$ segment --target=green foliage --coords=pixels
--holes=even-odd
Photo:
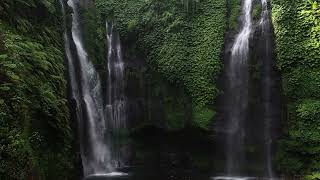
[[[83,10],[84,18],[83,17],[84,33],[84,37],[86,49],[88,52],[89,57],[91,61],[95,64],[98,69],[99,70],[103,71],[105,67],[104,64],[105,57],[107,52],[105,51],[106,47],[105,43],[106,41],[106,31],[105,26],[106,28],[106,22],[101,20],[100,17],[97,12],[95,7],[90,7],[85,10]]]
[[[284,89],[284,94],[292,101],[297,101],[303,97],[314,98],[319,99],[320,97],[320,70],[318,69],[314,69],[312,70],[308,69],[298,68],[290,72],[284,74],[284,79],[283,83]]]
[[[288,132],[287,137],[281,140],[278,154],[279,166],[281,170],[291,174],[309,174],[313,172],[319,172],[320,168],[320,96],[319,97],[320,89],[320,50],[320,9],[317,1],[313,0],[306,1],[302,0],[295,0],[289,3],[284,0],[273,0],[273,21],[275,30],[277,46],[278,66],[283,75],[283,89],[288,101]]]
[[[37,172],[40,179],[65,179],[70,175],[69,172],[72,167],[71,144],[72,137],[69,119],[69,114],[66,97],[66,86],[63,48],[59,22],[60,17],[57,2],[53,0],[46,0],[38,1],[28,0],[24,1],[18,0],[5,0],[0,2],[0,121],[0,179],[27,179],[31,174],[31,172]]]
[[[167,125],[169,130],[178,130],[184,128],[186,125],[186,107],[185,107],[188,102],[186,98],[184,93],[178,90],[172,88],[171,89],[169,85],[167,85],[167,89],[165,90],[165,94],[162,95],[165,97],[163,104],[164,103],[165,110],[164,108],[164,110],[166,115]]]
[[[122,37],[123,44],[135,42],[135,54],[142,54],[146,59],[149,67],[153,70],[160,73],[163,77],[171,83],[183,88],[187,95],[191,97],[192,106],[202,108],[213,103],[219,92],[216,86],[216,79],[221,70],[221,54],[224,42],[224,35],[226,27],[226,2],[222,0],[183,1],[190,7],[190,3],[196,5],[196,10],[191,13],[187,13],[185,8],[181,4],[182,1],[152,0],[137,0],[133,1],[121,0],[96,0],[96,6],[104,18],[114,21]]]
[[[320,120],[320,101],[316,100],[304,100],[296,105],[292,105],[291,109],[289,109],[291,114],[289,124],[289,133],[287,138],[281,141],[280,146],[280,151],[278,156],[280,164],[282,170],[288,173],[306,173],[314,171],[318,171],[320,167],[319,161],[320,145]]]
[[[319,173],[315,173],[311,175],[306,176],[306,178],[304,179],[309,180],[320,180],[320,173],[318,172]]]
[[[278,1],[273,2],[273,19],[276,33],[278,54],[280,60],[278,64],[279,68],[283,71],[287,72],[298,67],[311,68],[319,67],[319,63],[320,53],[318,49],[320,48],[320,19],[319,21],[320,8],[316,8],[312,7],[307,1],[300,1],[296,0],[295,3],[286,3],[280,0],[276,0]],[[288,47],[292,47],[289,49],[283,50]]]
[[[138,0],[138,1],[101,1],[96,1],[98,9],[107,17],[113,17],[123,38],[128,39],[128,31],[136,33],[137,51],[143,53],[147,58],[149,64],[153,67],[171,82],[182,85],[191,97],[193,102],[197,105],[203,106],[213,102],[218,93],[216,86],[214,86],[217,75],[221,69],[220,55],[223,47],[226,21],[226,8],[225,1],[218,1],[206,0],[199,2],[197,11],[191,16],[187,16],[179,2],[159,0],[149,1]]]
[[[200,1],[201,0],[181,0],[181,2],[184,6],[188,13],[189,12],[194,12],[196,10],[197,6]]]
[[[262,5],[260,1],[257,2],[256,0],[256,6],[255,4],[252,14],[253,12],[253,17],[255,20],[259,20],[261,16],[262,10]]]
[[[237,0],[230,0],[229,3],[229,29],[233,30],[237,30],[238,28],[238,19],[241,13],[241,1]]]
[[[148,97],[149,101],[155,101],[155,103],[159,103],[163,106],[155,110],[152,109],[158,107],[151,102],[148,110],[150,114],[148,119],[146,121],[152,125],[154,125],[154,120],[152,116],[156,116],[163,113],[163,121],[165,126],[169,131],[173,131],[180,130],[188,126],[190,122],[187,121],[192,119],[190,118],[192,109],[190,105],[190,99],[185,93],[182,88],[177,87],[166,80],[162,77],[156,72],[148,71],[141,75],[149,78],[145,80],[147,80],[148,84]],[[140,89],[137,91],[141,91],[141,87]],[[160,110],[161,112],[157,112]]]
[[[34,31],[39,33],[33,33],[27,34],[31,37],[37,37],[43,40],[51,41],[56,39],[59,35],[58,31],[54,31],[49,27],[59,24],[60,20],[60,16],[58,15],[60,11],[60,7],[57,0],[2,0],[0,3],[0,15],[1,19],[7,22],[10,26],[14,27],[21,33],[26,33]],[[45,24],[45,26],[41,26]]]
[[[216,113],[210,109],[208,108],[194,108],[193,117],[194,115],[193,119],[195,119],[196,126],[199,127],[204,128],[202,129],[210,130],[210,126],[213,118],[214,118]]]

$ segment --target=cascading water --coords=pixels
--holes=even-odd
[[[227,156],[227,173],[230,175],[239,175],[241,172],[242,164],[244,163],[245,155],[243,148],[245,135],[244,124],[248,103],[248,63],[249,45],[249,41],[250,35],[252,31],[252,18],[251,14],[252,8],[252,0],[244,0],[242,10],[243,15],[241,16],[242,28],[240,32],[237,36],[233,45],[232,50],[231,56],[228,68],[228,79],[226,91],[228,95],[227,101],[228,111],[226,116],[227,126],[228,131],[227,134],[226,146]]]
[[[66,3],[73,9],[72,18],[72,38],[67,36],[67,31],[65,34],[65,41],[66,53],[68,60],[69,72],[71,88],[71,95],[74,100],[75,98],[77,111],[77,118],[79,122],[79,128],[81,152],[84,174],[86,176],[93,174],[101,174],[111,172],[113,169],[110,163],[110,154],[105,137],[106,128],[103,107],[100,80],[98,75],[92,63],[89,61],[88,56],[84,48],[82,40],[82,35],[80,23],[80,16],[79,12],[80,4],[79,0],[70,0]],[[72,39],[76,50],[77,56],[73,57],[71,53],[71,45],[69,39]],[[62,0],[61,2],[64,10],[64,3]]]
[[[272,141],[273,137],[271,135],[273,121],[278,119],[276,114],[274,114],[278,111],[274,108],[280,108],[275,105],[273,98],[277,93],[272,92],[276,85],[276,81],[274,80],[275,68],[274,70],[273,51],[273,39],[272,32],[273,32],[270,14],[270,11],[268,7],[268,0],[261,0],[262,8],[262,14],[261,19],[259,24],[261,31],[261,37],[263,57],[262,82],[262,97],[263,105],[264,129],[264,136],[266,156],[266,164],[267,174],[266,174],[269,178],[273,178],[274,175],[272,167]]]
[[[110,124],[110,128],[117,129],[126,128],[126,99],[124,95],[125,86],[124,75],[124,64],[121,49],[121,45],[120,40],[119,33],[114,30],[113,24],[109,24],[107,21],[106,26],[107,31],[108,53],[108,61],[107,65],[108,73],[108,80],[107,84],[108,92],[107,103],[106,107],[108,116],[109,117],[108,122]]]
[[[126,106],[124,71],[124,64],[122,56],[119,33],[115,29],[113,23],[106,23],[108,51],[106,92],[105,105],[103,107],[101,88],[99,77],[88,57],[83,44],[79,10],[79,0],[69,0],[68,5],[73,9],[72,18],[72,30],[69,34],[67,30],[64,34],[66,56],[68,61],[71,97],[74,102],[79,126],[79,131],[81,146],[81,153],[84,171],[85,176],[97,176],[101,175],[106,176],[122,175],[124,174],[111,173],[114,169],[123,166],[121,150],[121,145],[118,134],[127,127]],[[242,28],[236,38],[232,47],[230,61],[226,67],[227,71],[226,96],[225,101],[227,110],[225,114],[227,125],[226,149],[227,153],[226,162],[226,172],[228,176],[224,177],[217,177],[214,179],[252,179],[249,177],[237,177],[245,174],[244,167],[247,163],[246,159],[247,153],[245,149],[246,143],[247,130],[245,126],[245,122],[248,118],[249,100],[249,43],[251,35],[253,32],[253,23],[252,12],[253,0],[243,0],[242,14],[241,19]],[[267,171],[266,175],[271,178],[273,177],[272,163],[272,124],[275,117],[272,97],[273,91],[272,90],[275,86],[273,79],[274,78],[273,59],[272,54],[273,50],[272,43],[272,25],[270,21],[270,12],[268,8],[268,4],[266,0],[262,0],[263,11],[259,25],[261,32],[263,47],[262,85],[262,98],[264,130],[265,153],[266,159],[265,167]],[[60,0],[63,7],[63,13],[65,18],[64,4],[63,0]],[[75,48],[76,52],[70,51]]]
[[[107,39],[108,51],[108,57],[107,68],[108,72],[107,83],[107,98],[106,111],[108,126],[111,132],[110,134],[112,146],[112,161],[114,166],[119,168],[124,166],[124,162],[122,154],[121,145],[121,131],[125,130],[127,125],[126,122],[126,99],[124,91],[125,91],[124,68],[124,63],[123,59],[119,34],[114,28],[114,24],[106,22]]]
[[[254,0],[243,0],[242,4],[241,29],[232,46],[229,60],[225,67],[224,89],[224,93],[221,97],[221,114],[222,126],[217,125],[217,133],[222,132],[224,137],[225,151],[225,170],[227,176],[217,177],[213,179],[234,179],[249,178],[244,176],[250,175],[262,177],[273,178],[274,174],[272,166],[273,148],[273,141],[277,136],[276,131],[277,122],[281,120],[281,110],[280,79],[275,67],[274,56],[274,49],[273,30],[271,20],[271,14],[267,0],[261,0],[262,8],[261,19],[256,24],[253,19],[252,14]],[[249,44],[253,45],[251,50]],[[258,72],[260,76],[256,76]]]
[[[65,50],[66,55],[67,59],[68,67],[69,79],[71,91],[71,99],[75,101],[76,101],[77,108],[76,106],[77,112],[79,108],[78,105],[80,104],[79,101],[79,89],[76,78],[76,73],[74,65],[74,59],[71,52],[71,46],[67,31],[67,27],[65,17],[66,17],[65,6],[63,0],[60,0],[60,3],[62,7],[62,12],[64,19],[64,27],[65,31],[63,34]],[[81,113],[77,113],[77,116],[80,116]]]

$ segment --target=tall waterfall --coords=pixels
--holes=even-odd
[[[107,85],[107,103],[106,108],[108,116],[108,123],[110,124],[110,128],[115,129],[120,129],[126,127],[126,98],[124,94],[125,87],[124,74],[124,65],[121,48],[119,33],[115,31],[113,24],[106,22],[107,35],[108,49],[108,57],[107,68],[108,72]]]
[[[228,68],[228,79],[226,91],[228,95],[227,102],[228,110],[227,119],[227,127],[228,131],[226,143],[227,158],[227,173],[230,175],[238,175],[241,171],[242,166],[245,158],[245,154],[243,149],[245,133],[244,124],[246,117],[246,113],[248,105],[248,75],[249,77],[248,68],[249,40],[252,30],[252,17],[251,13],[252,9],[252,0],[243,0],[241,23],[242,21],[242,28],[240,32],[236,37],[234,44],[233,44],[231,56]]]
[[[273,78],[275,72],[274,68],[273,53],[273,39],[272,34],[273,31],[271,21],[270,11],[268,7],[268,0],[261,0],[262,6],[262,14],[261,19],[259,24],[261,31],[261,37],[263,57],[262,82],[262,98],[263,104],[264,130],[264,136],[266,156],[266,166],[267,174],[266,174],[269,178],[273,178],[274,174],[273,175],[272,162],[272,141],[273,137],[271,135],[273,121],[277,119],[275,114],[276,110],[275,108],[280,108],[275,106],[273,98],[276,93],[273,93],[272,90],[275,89],[276,83]]]
[[[108,127],[110,127],[111,132],[110,135],[112,145],[111,147],[112,157],[112,161],[114,166],[119,168],[124,166],[124,162],[123,157],[121,143],[121,134],[127,126],[126,121],[126,101],[125,90],[124,67],[124,63],[122,55],[121,44],[119,34],[115,29],[113,23],[106,22],[107,40],[108,51],[107,68],[107,98],[106,111]]]
[[[250,175],[258,176],[268,178],[274,178],[274,173],[272,163],[274,139],[277,137],[277,130],[281,117],[281,110],[280,77],[276,69],[274,58],[274,46],[273,29],[271,19],[271,12],[269,6],[268,0],[261,0],[262,9],[261,18],[258,22],[253,21],[252,13],[254,2],[253,0],[243,0],[242,3],[241,27],[240,31],[236,36],[235,40],[231,47],[231,53],[225,68],[224,89],[224,93],[220,101],[222,106],[221,111],[222,126],[218,126],[217,132],[223,132],[225,148],[225,172],[228,176],[226,178],[236,179],[237,176]],[[220,177],[215,179],[222,179]]]
[[[113,170],[113,169],[110,163],[110,153],[105,138],[106,126],[103,108],[103,99],[99,77],[93,65],[88,58],[88,55],[83,44],[79,10],[80,6],[79,0],[70,0],[66,3],[73,9],[72,18],[72,22],[71,37],[69,37],[67,31],[65,33],[65,46],[68,63],[69,73],[71,88],[71,97],[75,100],[77,112],[77,116],[79,127],[80,141],[82,161],[84,170],[84,175],[87,176],[93,174],[107,173]],[[71,52],[71,44],[69,40],[71,38],[76,50],[76,56],[74,57]],[[61,4],[63,5],[63,12],[64,10],[64,2],[61,0]]]

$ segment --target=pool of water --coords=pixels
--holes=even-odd
[[[91,175],[83,179],[86,180],[286,180],[290,180],[286,178],[271,178],[257,177],[235,176],[212,176],[209,174],[201,174],[196,172],[186,171],[174,171],[160,172],[162,171],[156,172],[146,171],[142,172],[141,169],[133,173],[123,172],[114,172],[106,174],[99,174]]]
[[[247,177],[227,176],[207,177],[201,176],[198,177],[194,176],[190,176],[186,175],[182,176],[176,175],[178,176],[170,175],[172,176],[167,176],[159,174],[157,175],[152,175],[146,176],[148,175],[142,176],[129,174],[125,175],[115,175],[111,176],[107,174],[105,175],[101,175],[91,176],[84,179],[87,180],[286,180],[283,178],[266,178],[260,177],[262,178],[256,177]]]
[[[244,177],[240,176],[218,176],[210,178],[213,180],[284,180],[284,178],[272,178],[256,177],[248,177],[242,176]]]
[[[158,174],[160,175],[143,175],[145,176],[137,175],[118,176],[93,176],[85,178],[85,180],[213,180],[209,177],[199,177],[181,176],[177,176],[171,175],[173,176],[166,176],[162,175]]]
[[[168,170],[164,171],[159,169],[159,171],[155,171],[148,169],[143,169],[137,168],[133,170],[131,168],[130,172],[116,172],[105,174],[101,174],[91,175],[83,179],[86,180],[212,180],[209,174],[201,174],[198,172],[193,172],[189,170]]]
[[[262,167],[252,161],[244,169],[247,171],[241,176],[226,176],[225,169],[225,150],[216,142],[212,142],[210,136],[202,133],[192,133],[188,132],[183,134],[163,135],[153,135],[149,132],[147,133],[142,133],[142,138],[138,137],[125,142],[122,146],[118,148],[122,159],[122,168],[117,169],[116,172],[105,174],[98,174],[89,176],[83,179],[86,180],[271,180],[267,178],[257,178],[256,176],[263,175],[264,167]],[[251,157],[257,158],[257,155],[253,153]],[[148,133],[148,136],[143,135]],[[271,179],[275,180],[279,179]]]

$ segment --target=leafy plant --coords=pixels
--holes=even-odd
[[[24,1],[18,0],[5,0],[0,2],[0,113],[0,179],[27,179],[30,175],[31,171],[36,172],[41,179],[63,179],[70,176],[70,169],[72,169],[71,143],[72,139],[72,132],[70,126],[69,112],[66,99],[66,86],[64,57],[60,23],[60,18],[58,2],[53,0],[43,0],[39,1],[29,0]]]
[[[193,107],[207,108],[205,106],[213,104],[215,99],[219,92],[216,86],[216,79],[221,70],[222,65],[220,56],[224,45],[224,35],[226,28],[227,21],[226,12],[226,2],[222,0],[183,1],[185,3],[196,3],[197,10],[190,16],[181,5],[181,1],[172,1],[156,0],[146,1],[142,0],[132,1],[121,0],[113,1],[96,0],[96,6],[100,12],[104,17],[101,19],[107,19],[111,17],[120,33],[123,44],[131,43],[135,43],[135,53],[141,55],[146,58],[149,67],[162,75],[169,82],[183,88],[187,95],[191,97]]]
[[[288,101],[288,135],[280,141],[278,156],[278,160],[279,168],[283,171],[292,174],[311,174],[315,172],[319,172],[320,167],[319,163],[320,151],[320,136],[319,132],[320,126],[320,108],[319,104],[320,100],[319,91],[320,80],[320,50],[320,21],[319,19],[320,13],[318,1],[312,0],[305,1],[303,0],[296,0],[289,4],[284,0],[272,0],[273,8],[273,13],[272,13],[277,45],[278,66],[283,76],[283,89]],[[316,173],[314,178],[317,178]]]

